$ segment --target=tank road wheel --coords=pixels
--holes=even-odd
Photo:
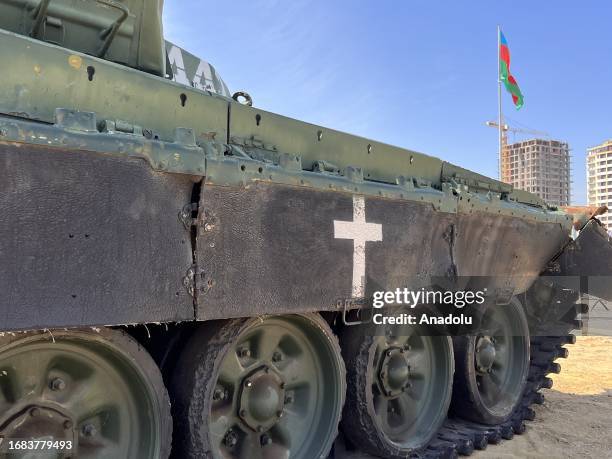
[[[415,450],[428,444],[438,431],[446,418],[451,399],[454,364],[451,338],[444,336],[421,336],[423,329],[415,326],[394,326],[386,328],[369,325],[347,327],[342,336],[341,343],[347,367],[347,399],[342,424],[343,432],[350,442],[364,451],[380,457],[405,457]]]
[[[36,332],[0,337],[0,435],[5,436],[4,445],[11,439],[32,439],[72,442],[73,450],[60,452],[57,457],[104,458],[167,458],[170,454],[172,431],[169,399],[159,370],[149,355],[127,334],[119,330],[102,329],[98,332],[88,331],[54,331],[53,334]],[[11,457],[32,457],[32,451],[13,451]]]
[[[530,352],[529,328],[523,307],[517,299],[513,299],[508,305],[500,305],[490,306],[483,315],[481,330],[477,336],[460,336],[454,338],[456,368],[452,409],[458,415],[467,419],[492,425],[502,423],[509,419],[514,409],[520,401],[524,391],[529,370]]]
[[[179,457],[200,458],[290,458],[310,459],[327,457],[336,435],[345,395],[345,370],[338,344],[327,324],[317,315],[291,315],[245,319],[239,319],[204,324],[193,336],[182,353],[173,377],[172,392],[177,435],[175,443],[180,447]]]

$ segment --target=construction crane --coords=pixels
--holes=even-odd
[[[512,127],[504,123],[502,126],[502,146],[505,147],[508,143],[507,134],[508,130],[514,134],[519,133],[523,133],[538,136],[550,137],[550,135],[546,132],[529,129]],[[494,121],[487,121],[486,125],[490,127],[498,128],[499,124]]]
[[[508,137],[507,132],[510,131],[514,134],[519,133],[529,134],[531,135],[550,138],[550,135],[546,132],[529,129],[511,127],[507,124],[503,123],[501,128],[502,134],[501,145],[502,149],[500,157],[498,159],[499,170],[500,176],[500,180],[507,181],[510,179],[506,176],[506,169],[504,166],[504,155],[507,154],[506,146],[508,145]],[[494,121],[487,121],[485,125],[499,129],[499,124]],[[519,151],[519,157],[521,165],[524,166],[525,161],[524,158],[524,154]]]

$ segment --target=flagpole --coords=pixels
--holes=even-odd
[[[498,139],[499,143],[498,160],[498,172],[499,180],[502,181],[502,151],[503,147],[502,120],[502,86],[500,65],[501,33],[500,27],[498,24],[497,29],[498,46],[497,51],[498,62],[497,66],[498,72]]]

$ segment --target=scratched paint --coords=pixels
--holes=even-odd
[[[80,56],[76,55],[73,54],[68,57],[68,62],[70,66],[76,69],[80,69],[82,65],[82,59]]]

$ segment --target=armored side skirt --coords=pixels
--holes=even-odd
[[[403,287],[420,288],[446,281],[449,286],[464,287],[473,280],[471,287],[495,289],[508,296],[526,291],[543,267],[568,240],[567,232],[558,224],[539,222],[482,212],[450,213],[435,211],[432,205],[413,201],[366,197],[331,191],[319,191],[303,187],[291,187],[261,182],[241,189],[204,184],[201,194],[197,244],[198,287],[197,292],[198,318],[203,320],[246,315],[334,309],[356,296],[369,298],[374,291]]]
[[[568,237],[561,225],[474,211],[455,213],[436,211],[431,204],[260,182],[240,188],[202,184],[195,239],[178,214],[194,197],[194,186],[203,178],[186,175],[154,172],[144,160],[13,143],[0,144],[0,330],[200,320],[304,311],[334,310],[346,299],[404,286],[428,286],[434,277],[450,280],[482,276],[493,277],[498,284],[489,286],[519,293],[527,288],[549,259],[560,249]],[[190,286],[189,270],[194,274],[194,284]]]
[[[179,211],[191,198],[193,183],[189,176],[155,173],[145,161],[119,158],[84,152],[66,151],[29,145],[0,143],[0,330],[184,320],[193,319],[193,300],[182,285],[183,276],[192,263],[190,235],[178,218]]]

